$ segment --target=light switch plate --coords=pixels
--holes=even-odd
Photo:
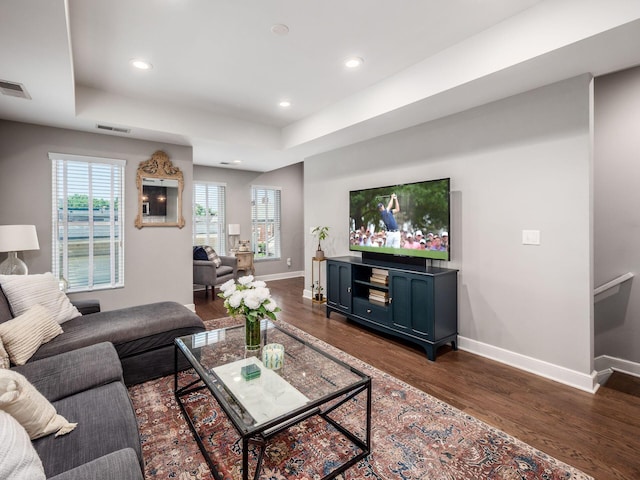
[[[522,230],[522,245],[540,245],[540,230]]]

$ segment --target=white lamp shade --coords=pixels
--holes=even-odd
[[[240,224],[228,224],[228,234],[231,235],[240,235]]]
[[[0,252],[13,252],[29,250],[39,250],[39,245],[35,225],[0,225]]]

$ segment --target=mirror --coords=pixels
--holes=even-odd
[[[183,175],[179,168],[173,166],[168,156],[163,151],[156,151],[149,160],[140,163],[137,171],[136,182],[138,193],[138,213],[135,223],[136,228],[159,226],[174,226],[181,228],[186,224],[182,212],[182,195],[184,184]]]

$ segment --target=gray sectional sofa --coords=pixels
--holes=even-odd
[[[50,435],[33,440],[32,443],[43,465],[47,479],[64,480],[111,479],[134,480],[143,480],[143,462],[136,418],[122,375],[122,369],[114,346],[109,342],[94,345],[70,351],[12,368],[26,377],[52,404],[59,414],[78,425],[71,433],[57,437]]]
[[[153,304],[102,312],[95,303],[77,305],[83,315],[63,323],[63,333],[41,346],[25,365],[10,367],[26,377],[56,408],[59,414],[79,425],[71,433],[55,438],[51,435],[31,441],[44,465],[46,477],[54,480],[90,479],[100,480],[115,479],[142,479],[143,463],[136,418],[126,386],[142,382],[172,373],[174,369],[173,341],[176,337],[205,331],[204,324],[198,316],[185,307],[175,302],[162,302]],[[0,288],[0,324],[13,318],[9,303]],[[188,366],[180,363],[179,368]]]

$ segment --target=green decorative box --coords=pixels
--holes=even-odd
[[[255,364],[250,364],[245,366],[241,367],[241,373],[242,377],[248,380],[254,379],[260,377],[261,373],[261,371],[259,367]]]

